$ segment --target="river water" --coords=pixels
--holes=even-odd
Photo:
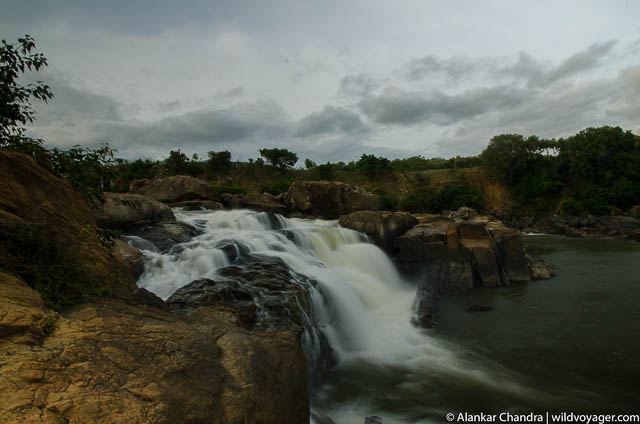
[[[265,257],[278,258],[291,269],[319,283],[311,289],[314,321],[333,349],[339,364],[313,385],[312,409],[333,418],[336,424],[363,423],[365,415],[380,415],[386,423],[442,422],[448,412],[527,412],[538,411],[597,412],[633,411],[640,403],[637,381],[640,374],[640,302],[640,243],[612,240],[581,240],[547,236],[526,236],[524,240],[532,252],[540,254],[556,266],[557,276],[551,280],[491,290],[475,289],[470,297],[447,299],[443,304],[439,327],[430,331],[411,326],[410,321],[415,285],[400,276],[388,257],[359,233],[339,227],[335,221],[289,219],[250,211],[176,212],[176,218],[200,228],[204,233],[164,254],[145,249],[146,268],[138,284],[166,299],[178,288],[198,278],[214,277],[217,270],[232,263],[229,246],[245,261],[257,261]],[[469,303],[491,306],[492,311],[477,313],[465,312]],[[313,343],[307,344],[308,354],[313,356]]]
[[[543,413],[547,411],[594,413],[640,412],[640,244],[630,241],[603,239],[575,239],[558,236],[523,236],[528,251],[541,255],[554,266],[557,274],[553,279],[497,289],[475,289],[469,297],[446,299],[442,307],[439,327],[425,331],[425,337],[450,349],[464,365],[457,374],[440,366],[436,357],[431,363],[401,363],[390,366],[373,363],[342,364],[327,376],[322,387],[315,391],[315,405],[326,405],[325,413],[336,418],[337,423],[362,423],[362,415],[380,415],[388,423],[443,422],[446,413],[473,412]],[[493,307],[492,311],[471,313],[465,310],[470,303]]]

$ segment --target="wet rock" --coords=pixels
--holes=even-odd
[[[219,201],[219,196],[216,190],[205,182],[189,176],[183,176],[179,175],[160,179],[147,179],[137,180],[132,183],[129,189],[130,193],[142,195],[164,203],[175,203],[194,200],[208,200]]]
[[[403,235],[417,224],[418,220],[413,216],[406,212],[359,211],[346,215],[339,216],[339,224],[343,227],[366,233],[381,247],[386,248],[389,246],[393,238]]]
[[[191,225],[183,222],[173,221],[164,221],[151,225],[145,225],[129,231],[127,235],[140,237],[150,242],[161,252],[166,252],[178,243],[183,243],[202,233],[198,229]]]
[[[300,336],[308,356],[310,369],[315,373],[320,373],[335,366],[335,356],[322,332],[317,329],[314,322],[310,304],[311,291],[319,290],[317,283],[291,271],[281,261],[272,259],[271,262],[262,262],[252,263],[245,266],[229,266],[219,270],[214,278],[196,280],[179,289],[166,301],[171,311],[180,314],[187,314],[202,306],[213,306],[219,309],[231,311],[236,318],[235,325],[254,331],[274,332],[286,330],[295,332]]]
[[[381,417],[377,416],[369,416],[365,418],[364,424],[383,424],[383,421]]]
[[[555,275],[552,265],[548,263],[543,259],[535,255],[527,254],[526,256],[527,258],[528,266],[532,279],[536,280],[539,279],[549,279]]]
[[[141,276],[144,271],[144,258],[140,250],[122,240],[114,240],[114,246],[112,250],[113,255],[124,267],[134,280],[136,280]]]
[[[295,181],[283,198],[291,210],[306,214],[318,216],[330,219],[337,219],[342,215],[365,210],[379,210],[380,206],[379,196],[368,192],[356,186],[334,181]]]
[[[186,201],[171,203],[169,207],[180,207],[186,210],[220,210],[224,209],[224,205],[220,202],[209,200],[190,200]]]
[[[312,422],[315,424],[335,424],[335,422],[329,417],[325,415],[318,412],[313,411],[311,412]]]
[[[125,193],[104,193],[104,202],[93,209],[96,222],[100,227],[105,228],[119,229],[137,225],[150,224],[160,221],[167,220],[175,220],[174,214],[168,206],[162,203],[146,197],[138,195]]]

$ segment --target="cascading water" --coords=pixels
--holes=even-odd
[[[203,233],[188,242],[177,245],[165,253],[158,253],[146,240],[130,237],[129,242],[142,249],[146,259],[145,271],[137,284],[166,299],[181,287],[199,278],[215,278],[216,271],[226,266],[277,258],[295,272],[318,282],[318,290],[311,290],[313,321],[326,338],[335,354],[339,367],[380,367],[400,373],[403,377],[393,390],[406,391],[429,375],[435,383],[462,381],[466,384],[474,384],[481,390],[488,385],[497,387],[511,396],[532,396],[516,384],[510,383],[511,378],[494,368],[491,375],[459,356],[459,349],[453,349],[444,342],[411,325],[412,304],[416,287],[402,280],[388,257],[362,234],[339,227],[336,221],[289,219],[276,215],[243,210],[206,212],[175,210],[176,219],[197,227]],[[363,416],[371,414],[376,405],[329,404],[321,387],[315,392],[316,409],[334,417],[337,423],[363,422]],[[396,422],[385,417],[385,423]]]

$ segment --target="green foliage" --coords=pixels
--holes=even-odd
[[[305,164],[305,168],[308,170],[315,168],[317,165],[315,162],[310,159],[306,158],[304,164]]]
[[[25,126],[34,121],[35,113],[32,108],[31,98],[46,102],[54,96],[49,87],[41,81],[25,85],[18,84],[19,76],[27,71],[38,71],[42,68],[47,66],[47,60],[42,53],[35,52],[35,41],[27,34],[24,38],[19,38],[16,44],[9,44],[3,39],[0,48],[0,148],[7,148],[24,152],[33,155],[41,150],[42,140],[23,136],[26,130]]]
[[[478,210],[482,209],[484,205],[482,193],[474,186],[462,181],[447,183],[442,187],[433,204],[434,209],[433,212],[440,212],[443,210],[456,210],[464,206],[470,207]]]
[[[264,148],[259,150],[260,155],[272,166],[281,170],[292,168],[298,160],[297,154],[286,149],[282,149],[276,148],[268,149]]]
[[[377,157],[372,154],[370,155],[363,154],[356,164],[357,169],[365,175],[371,180],[379,178],[391,172],[392,170],[390,161],[388,159],[381,157]]]
[[[56,148],[49,151],[49,155],[53,168],[54,173],[61,178],[66,178],[78,191],[89,205],[93,205],[102,200],[104,191],[110,191],[112,181],[117,180],[116,164],[118,163],[114,156],[117,151],[104,143],[100,148],[95,149],[76,146],[68,150],[62,151]]]
[[[229,171],[231,167],[231,153],[228,151],[222,151],[218,152],[212,151],[208,151],[207,171],[212,174],[220,173],[224,173]]]
[[[78,303],[86,295],[100,295],[106,283],[102,279],[92,274],[84,264],[78,258],[74,246],[62,249],[52,241],[56,229],[38,225],[21,225],[10,229],[0,225],[0,267],[18,275],[41,294],[46,304],[54,310],[60,310]]]
[[[561,214],[566,215],[573,215],[573,216],[581,214],[583,212],[583,208],[581,204],[572,197],[568,197],[561,202],[559,206],[559,211],[560,209]]]
[[[379,188],[372,192],[380,197],[380,204],[381,210],[390,211],[394,211],[398,210],[399,203],[397,198],[392,196],[385,189]]]
[[[335,167],[332,163],[326,162],[328,163],[316,166],[313,170],[313,175],[314,179],[321,180],[335,180],[335,173],[334,171]]]
[[[279,179],[271,183],[265,184],[260,184],[260,192],[265,192],[269,193],[273,195],[278,195],[287,192],[292,182],[290,179]]]
[[[189,170],[189,163],[190,161],[186,154],[185,154],[178,149],[177,151],[170,151],[169,157],[164,161],[167,170],[170,176],[171,175],[187,174]]]

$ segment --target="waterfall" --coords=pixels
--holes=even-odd
[[[175,214],[177,219],[197,227],[203,233],[184,243],[176,245],[167,252],[160,253],[142,239],[129,239],[130,243],[141,248],[146,260],[145,271],[137,284],[166,299],[182,286],[201,278],[215,278],[217,270],[232,264],[238,265],[278,258],[292,271],[316,282],[318,287],[310,290],[314,326],[321,331],[331,347],[340,367],[353,363],[392,368],[403,367],[406,378],[399,390],[410,388],[426,376],[439,384],[456,382],[477,385],[479,390],[489,386],[501,392],[525,397],[533,395],[514,382],[513,378],[495,367],[489,372],[459,355],[461,349],[452,347],[411,324],[412,305],[416,287],[403,280],[386,254],[370,242],[365,235],[339,226],[337,221],[290,219],[278,215],[242,210],[220,211],[187,211],[176,209]],[[303,341],[307,344],[305,350],[318,348],[316,335],[306,333]],[[351,413],[358,418],[367,412],[339,411],[345,418]]]

